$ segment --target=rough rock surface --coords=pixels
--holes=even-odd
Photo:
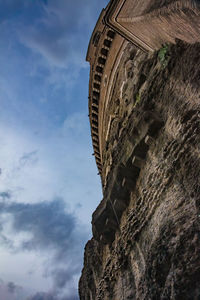
[[[114,115],[106,148],[103,153],[104,169],[106,176],[103,188],[104,198],[94,214],[92,223],[94,238],[88,242],[85,249],[84,266],[79,285],[80,300],[119,300],[132,299],[142,300],[177,299],[196,300],[200,299],[200,54],[200,44],[191,45],[178,41],[176,45],[170,45],[153,54],[145,54],[129,44],[125,52],[120,65],[116,73],[115,90],[110,101],[108,115]]]

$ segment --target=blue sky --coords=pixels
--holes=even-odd
[[[1,143],[0,152],[0,300],[78,300],[77,286],[83,262],[83,252],[85,243],[91,236],[91,215],[101,199],[101,186],[94,160],[88,118],[88,92],[89,66],[85,59],[89,39],[101,9],[107,5],[108,1],[85,0],[0,0],[0,139]]]

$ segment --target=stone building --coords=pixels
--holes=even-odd
[[[177,1],[173,0],[112,0],[102,12],[93,31],[88,49],[87,60],[90,64],[89,99],[89,112],[94,153],[103,188],[103,199],[93,214],[92,221],[93,238],[86,244],[83,270],[79,285],[80,300],[85,300],[166,299],[200,299],[200,134],[200,1],[190,0]]]

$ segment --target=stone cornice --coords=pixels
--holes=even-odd
[[[101,35],[102,43],[98,48],[96,52],[95,60],[91,63],[90,81],[89,94],[89,113],[91,129],[92,141],[93,142],[94,154],[98,168],[100,175],[102,171],[102,159],[100,150],[99,139],[99,105],[101,97],[102,89],[105,87],[102,87],[103,83],[103,79],[104,71],[112,44],[115,34],[113,31],[104,27],[104,31]]]

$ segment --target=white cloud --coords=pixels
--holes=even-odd
[[[23,44],[41,55],[53,66],[61,68],[68,69],[70,66],[77,69],[86,67],[85,58],[88,41],[85,37],[91,32],[98,16],[97,9],[107,2],[105,1],[100,6],[96,1],[86,0],[85,1],[79,0],[72,1],[59,0],[57,1],[49,0],[47,5],[40,3],[43,8],[43,12],[31,26],[21,27],[17,30]]]
[[[85,114],[78,112],[76,113],[75,113],[66,118],[63,124],[63,135],[66,136],[74,136],[81,138],[83,134],[84,138],[85,137],[89,130],[88,125],[88,120]]]
[[[83,240],[89,237],[91,214],[101,199],[100,180],[96,175],[97,171],[92,153],[91,141],[87,113],[87,85],[88,79],[81,75],[86,73],[85,55],[89,37],[98,14],[97,7],[102,7],[104,3],[92,0],[59,1],[49,0],[45,6],[41,0],[31,1],[22,0],[16,3],[21,4],[16,11],[13,1],[7,0],[5,4],[9,4],[8,14],[5,13],[4,23],[0,30],[4,40],[0,47],[1,60],[0,93],[1,106],[0,137],[1,144],[0,155],[2,174],[0,174],[0,203],[8,205],[7,209],[1,214],[0,227],[2,242],[0,248],[0,270],[5,283],[11,281],[18,286],[23,285],[24,294],[17,298],[4,298],[5,289],[0,287],[0,299],[13,300],[24,300],[27,289],[35,296],[29,299],[36,299],[40,296],[47,300],[52,294],[55,299],[77,299],[75,292],[83,257]],[[76,218],[74,230],[68,238],[74,246],[67,251],[61,251],[66,244],[53,239],[44,241],[48,231],[42,221],[49,222],[50,233],[59,237],[63,241],[68,241],[67,237],[63,233],[62,221],[66,218],[60,213],[60,220],[55,218],[50,213],[50,204],[57,198],[64,200],[63,214],[68,214]],[[31,213],[38,210],[38,224],[35,225]],[[21,217],[15,213],[20,208]],[[36,292],[50,292],[44,295]],[[66,293],[68,298],[61,298]],[[68,270],[71,270],[71,278],[69,275]],[[46,208],[48,216],[44,212]],[[29,215],[28,220],[24,217]],[[43,208],[42,203],[46,203]]]

